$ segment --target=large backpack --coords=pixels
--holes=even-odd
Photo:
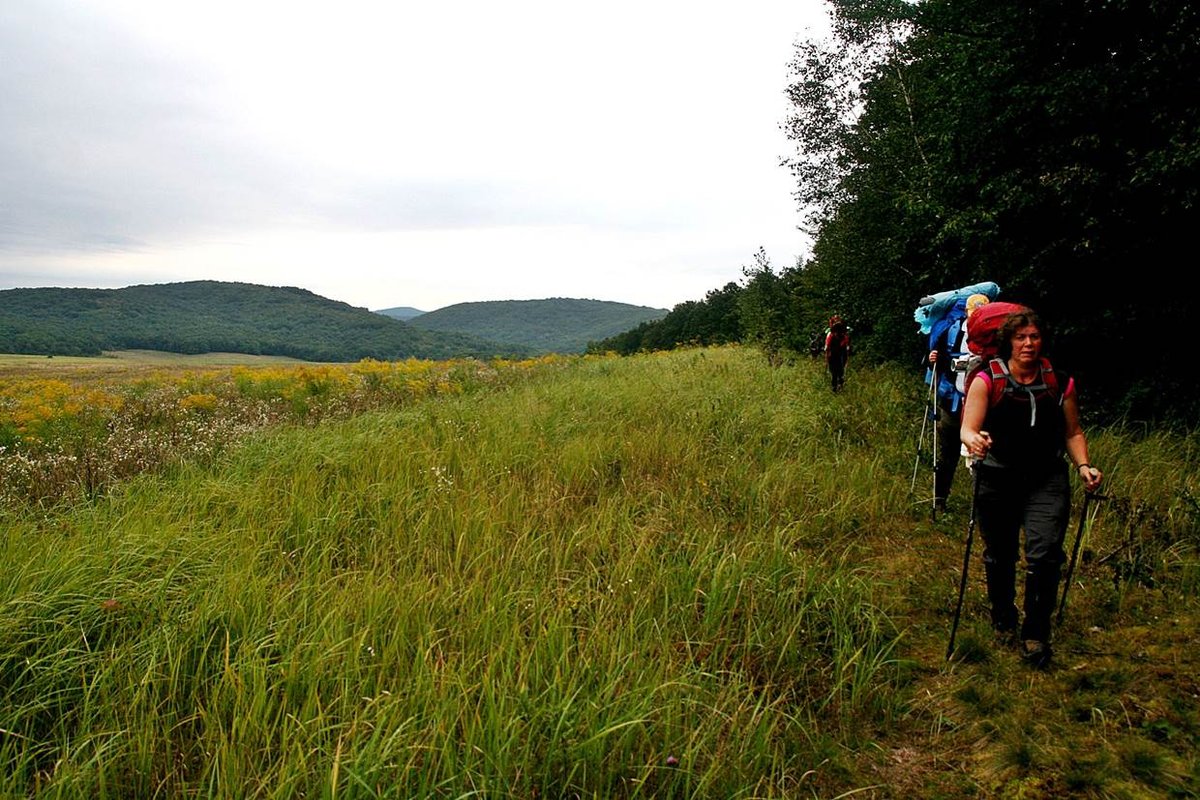
[[[1000,343],[998,339],[999,329],[1011,314],[1030,311],[1025,305],[1008,302],[993,302],[977,309],[969,318],[966,325],[966,345],[969,355],[965,364],[959,374],[959,391],[965,396],[970,384],[990,360],[998,356]],[[997,382],[993,380],[993,389]]]
[[[932,325],[929,336],[929,348],[939,350],[939,363],[927,369],[926,382],[936,379],[937,383],[936,389],[937,395],[940,399],[949,403],[951,412],[957,412],[962,396],[957,378],[962,374],[953,367],[960,359],[968,354],[966,350],[966,311],[967,297],[962,297],[940,318]]]
[[[989,408],[995,405],[1007,394],[1018,392],[1028,394],[1031,401],[1036,394],[1048,391],[1062,404],[1062,396],[1057,377],[1049,361],[1041,357],[1042,383],[1026,386],[1017,383],[1010,374],[1004,359],[999,357],[999,330],[1012,314],[1031,312],[1027,306],[1006,302],[995,302],[979,307],[969,318],[967,324],[967,346],[972,355],[967,368],[964,390],[979,373],[986,367],[991,378],[991,388],[989,396]]]
[[[835,364],[844,366],[849,355],[849,329],[845,324],[840,322],[832,326],[826,341],[826,354],[827,360],[831,365]]]
[[[967,297],[973,294],[984,294],[990,301],[994,301],[1000,291],[1000,287],[993,282],[982,282],[957,289],[940,292],[922,298],[914,311],[913,317],[920,327],[920,333],[928,336],[933,325],[944,315],[949,311],[958,299]]]
[[[1001,288],[993,282],[983,282],[923,297],[914,311],[914,319],[920,327],[920,333],[929,336],[930,349],[949,350],[939,354],[939,359],[946,359],[935,368],[926,369],[926,383],[937,381],[936,391],[939,398],[950,402],[952,413],[957,411],[965,394],[966,356],[963,331],[967,314],[966,304],[971,295],[983,295],[989,301],[994,301]],[[944,348],[937,343],[945,332],[947,343]]]
[[[1000,328],[1011,314],[1031,311],[1027,306],[1008,302],[992,302],[977,309],[970,317],[967,324],[967,346],[971,353],[980,358],[980,364],[998,354],[1000,343],[997,336]]]

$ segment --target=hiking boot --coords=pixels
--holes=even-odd
[[[993,581],[993,575],[989,569],[989,594],[993,594],[998,602],[993,605],[990,612],[992,629],[997,632],[1003,632],[1011,636],[1019,643],[1020,639],[1025,638],[1017,635],[1019,624],[1019,614],[1011,598],[1011,588],[1006,595],[1003,583],[997,585]],[[1007,585],[1011,586],[1011,582]]]
[[[1020,643],[1017,633],[1017,629],[1015,624],[1005,625],[999,625],[993,624],[992,628],[994,640],[997,646],[1005,648],[1015,648]]]
[[[1022,657],[1025,662],[1035,669],[1045,669],[1049,665],[1052,655],[1052,651],[1049,643],[1044,641],[1036,640],[1024,640],[1022,644]]]

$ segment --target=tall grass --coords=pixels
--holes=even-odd
[[[3,519],[0,582],[0,794],[76,797],[180,796],[325,797],[827,797],[864,785],[852,755],[907,712],[896,591],[871,563],[883,543],[907,536],[923,514],[909,496],[911,421],[920,406],[904,376],[879,371],[833,397],[813,364],[772,370],[748,350],[722,349],[579,363],[501,392],[429,398],[400,410],[261,435],[216,463],[136,480],[108,499],[52,514],[11,513]]]

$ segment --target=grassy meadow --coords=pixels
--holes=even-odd
[[[43,358],[15,355],[0,356],[0,506],[17,504],[58,505],[82,497],[94,498],[122,479],[182,463],[207,462],[254,431],[286,424],[310,426],[380,408],[394,408],[424,397],[498,387],[568,361],[552,355],[522,361],[461,359],[442,361],[410,360],[399,362],[362,361],[351,364],[307,363],[285,358],[232,354],[183,356],[145,351],[120,351],[101,358]]]
[[[1033,673],[989,633],[977,542],[955,658],[945,661],[969,512],[970,481],[960,473],[948,513],[931,523],[923,468],[917,493],[910,486],[924,397],[917,374],[855,368],[843,393],[832,395],[818,361],[771,368],[755,350],[722,347],[625,358],[550,358],[527,364],[377,365],[343,368],[221,366],[119,380],[56,375],[59,406],[33,403],[41,390],[4,372],[7,442],[0,468],[27,481],[0,501],[0,796],[350,798],[1196,797],[1200,790],[1200,674],[1196,649],[1200,588],[1200,485],[1189,467],[1200,459],[1200,435],[1119,429],[1091,431],[1092,460],[1106,472],[1106,500],[1093,506],[1051,670]],[[81,484],[81,459],[102,472],[141,423],[162,456]],[[65,459],[55,473],[12,465],[56,454]],[[189,451],[181,431],[207,439],[209,446]]]

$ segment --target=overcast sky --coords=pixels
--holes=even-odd
[[[794,41],[825,29],[820,0],[756,0],[715,4],[668,0],[371,2],[94,0],[0,0],[0,289],[27,286],[109,287],[204,279],[296,286],[364,308],[411,306],[427,310],[467,301],[579,296],[667,308],[737,279],[760,245],[778,268],[807,253],[788,170],[778,164],[791,150],[781,128],[789,109],[784,95]]]

